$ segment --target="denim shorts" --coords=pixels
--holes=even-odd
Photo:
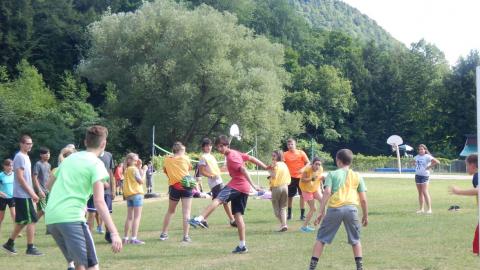
[[[143,194],[134,194],[136,195],[132,195],[126,198],[127,202],[127,207],[139,207],[143,206],[143,198],[144,198]]]
[[[425,176],[415,175],[415,180],[416,184],[425,184],[429,182],[429,176]]]

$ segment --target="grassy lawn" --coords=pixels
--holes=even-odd
[[[144,246],[125,246],[121,253],[113,255],[101,235],[95,235],[97,249],[102,269],[307,269],[316,233],[303,233],[299,231],[301,223],[298,219],[298,198],[295,199],[294,218],[289,224],[289,231],[285,233],[276,233],[277,226],[269,201],[249,198],[246,214],[248,254],[238,255],[231,254],[231,250],[238,244],[237,230],[228,226],[223,209],[219,208],[209,219],[210,229],[191,230],[192,244],[182,245],[181,208],[177,208],[177,213],[172,222],[168,240],[163,242],[158,239],[167,205],[165,193],[166,189],[164,178],[157,176],[155,189],[163,194],[160,200],[146,200],[144,208],[139,238],[147,242]],[[368,195],[370,209],[369,226],[363,229],[362,236],[365,269],[480,269],[480,258],[471,255],[471,242],[476,222],[477,212],[474,198],[452,196],[447,193],[447,186],[453,184],[466,188],[471,186],[470,181],[455,181],[433,180],[430,187],[433,203],[433,215],[416,215],[417,197],[413,179],[367,179]],[[44,235],[45,227],[42,219],[37,228],[36,244],[46,256],[34,258],[25,256],[25,236],[17,240],[16,245],[20,253],[14,257],[0,251],[0,258],[2,269],[66,269],[63,256],[51,237]],[[342,226],[333,243],[327,248],[319,263],[318,269],[355,269],[351,248],[346,242],[346,235]],[[114,221],[122,233],[126,209],[125,203],[120,201],[114,204]],[[207,199],[193,199],[192,214],[196,215],[211,201]],[[12,228],[10,218],[7,216],[0,233],[0,239],[3,244]],[[461,205],[462,210],[457,212],[447,212],[448,207],[453,204]]]

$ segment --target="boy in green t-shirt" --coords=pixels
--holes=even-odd
[[[104,200],[104,187],[103,182],[110,177],[102,162],[98,157],[105,149],[108,130],[101,126],[93,126],[87,129],[85,140],[86,151],[78,152],[71,155],[60,164],[54,175],[56,181],[49,195],[49,201],[45,210],[45,221],[49,232],[53,237],[68,262],[74,262],[76,269],[98,269],[98,262],[92,237],[85,221],[85,207],[92,192],[97,211],[111,233],[113,252],[119,252],[123,246],[115,225],[112,220]]]
[[[314,270],[322,253],[325,245],[331,243],[342,222],[343,222],[346,229],[349,243],[352,245],[357,270],[363,270],[362,253],[362,247],[360,241],[360,222],[358,216],[358,211],[356,206],[360,204],[363,212],[362,222],[363,226],[367,226],[368,222],[368,212],[365,183],[358,173],[354,172],[349,168],[353,159],[353,154],[351,150],[347,149],[342,149],[337,152],[336,157],[337,170],[329,173],[324,184],[324,190],[319,213],[314,225],[317,225],[322,221],[321,225],[318,231],[317,238],[313,248],[313,252],[308,270]],[[328,202],[328,209],[325,215],[325,207]]]

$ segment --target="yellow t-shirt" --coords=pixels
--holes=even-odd
[[[221,172],[216,159],[213,155],[209,153],[206,153],[202,155],[201,160],[204,160],[207,166],[207,170],[209,170],[209,172],[216,176],[218,176],[222,173]]]
[[[132,165],[127,168],[124,174],[124,178],[123,191],[125,197],[127,197],[138,194],[144,194],[144,192],[143,185],[138,183],[136,180],[135,173],[138,169],[138,168]]]
[[[164,171],[167,175],[169,182],[169,186],[180,183],[183,177],[189,175],[189,170],[192,168],[189,157],[185,155],[181,156],[169,156],[165,158],[164,163]]]
[[[306,181],[300,180],[299,185],[302,192],[315,192],[319,190],[321,183],[322,175],[323,171],[323,167],[321,165],[318,170],[314,172],[311,166],[308,166],[304,171],[304,176],[309,179],[314,179],[310,181]]]
[[[270,179],[270,187],[276,187],[290,184],[291,178],[288,167],[287,166],[284,162],[277,162],[275,168],[274,167],[275,177]]]

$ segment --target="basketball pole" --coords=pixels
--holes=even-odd
[[[477,126],[477,155],[480,148],[480,140],[479,142],[480,134],[480,66],[476,66],[476,98]],[[478,216],[478,223],[476,224],[480,224],[480,184],[479,186],[477,182],[477,196]],[[480,240],[479,242],[479,251],[480,249]],[[480,167],[480,163],[476,165]],[[480,256],[480,252],[478,255]]]

